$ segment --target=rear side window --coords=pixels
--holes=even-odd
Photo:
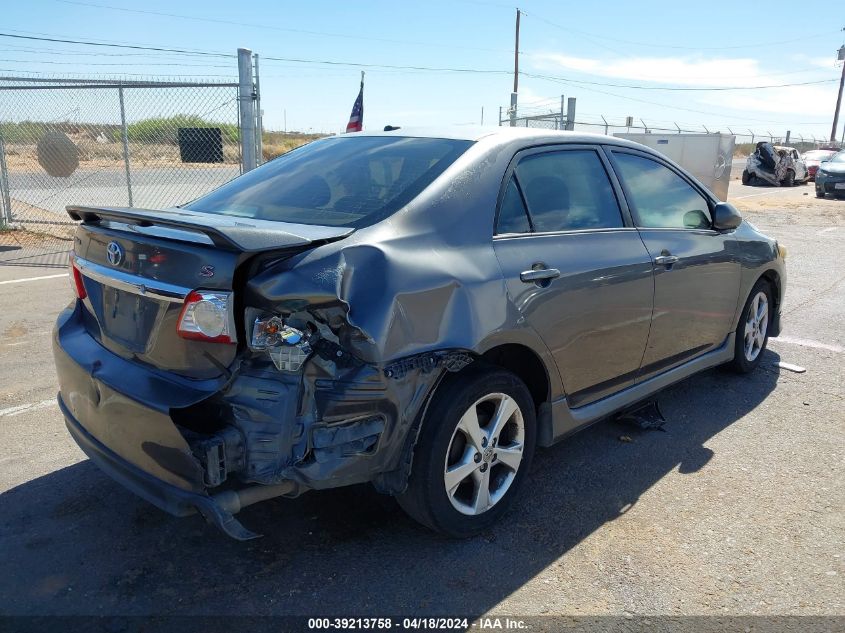
[[[319,140],[294,150],[277,158],[186,205],[186,209],[239,217],[305,224],[353,227],[358,228],[373,224],[387,217],[412,200],[463,153],[473,142],[465,140],[382,136],[361,136]]]
[[[514,178],[512,177],[507,187],[500,207],[497,226],[497,233],[525,233],[530,232],[530,225],[528,219],[527,212]]]
[[[544,232],[623,227],[623,222],[620,209],[604,166],[594,150],[568,150],[530,155],[520,160],[514,172],[526,200],[531,223],[535,232]]]
[[[613,151],[614,157],[622,180],[626,186],[629,205],[633,208],[637,226],[649,228],[706,229],[712,227],[707,199],[678,174],[661,164],[645,157]]]

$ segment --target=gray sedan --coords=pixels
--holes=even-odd
[[[361,132],[319,140],[278,158],[185,206],[166,210],[72,207],[68,211],[79,223],[70,266],[77,297],[59,317],[53,338],[62,409],[70,433],[96,464],[135,493],[177,516],[199,512],[230,535],[243,540],[256,536],[233,516],[244,506],[264,499],[365,482],[392,496],[418,521],[453,537],[484,531],[520,495],[536,446],[548,446],[599,420],[647,404],[660,389],[710,367],[726,364],[742,374],[758,366],[769,336],[777,336],[786,277],[783,250],[671,161],[641,145],[605,136],[511,129]]]

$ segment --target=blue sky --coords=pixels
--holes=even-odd
[[[231,53],[240,45],[260,54],[263,105],[266,127],[290,129],[335,132],[343,130],[358,89],[361,69],[366,70],[365,129],[394,125],[479,124],[483,107],[485,124],[495,124],[500,106],[507,106],[512,87],[514,4],[499,0],[359,1],[308,0],[295,2],[254,0],[250,2],[133,0],[31,0],[16,2],[5,1],[0,32]],[[588,3],[523,0],[520,70],[533,76],[520,76],[519,102],[535,113],[558,108],[561,94],[578,98],[578,120],[620,122],[629,115],[655,125],[743,131],[829,136],[840,71],[834,57],[845,40],[845,11],[828,2],[810,11],[794,0],[777,0],[764,3],[713,0],[700,4],[658,1]],[[174,55],[0,38],[1,74],[126,76],[130,78],[179,76],[236,77],[235,58]],[[653,88],[742,87],[820,81],[825,83],[758,90],[668,91]],[[456,72],[360,67],[355,64],[456,68],[495,72]],[[312,63],[317,60],[350,63],[346,66]],[[271,61],[269,57],[307,60],[311,62]]]

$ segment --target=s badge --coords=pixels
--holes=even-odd
[[[214,276],[214,267],[210,265],[204,265],[200,268],[199,275],[205,278],[209,278]]]

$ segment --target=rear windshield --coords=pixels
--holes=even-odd
[[[361,136],[325,139],[308,144],[281,156],[186,205],[186,209],[239,217],[296,223],[360,228],[373,224],[389,216],[415,197],[463,153],[473,142],[464,140],[429,138]]]

